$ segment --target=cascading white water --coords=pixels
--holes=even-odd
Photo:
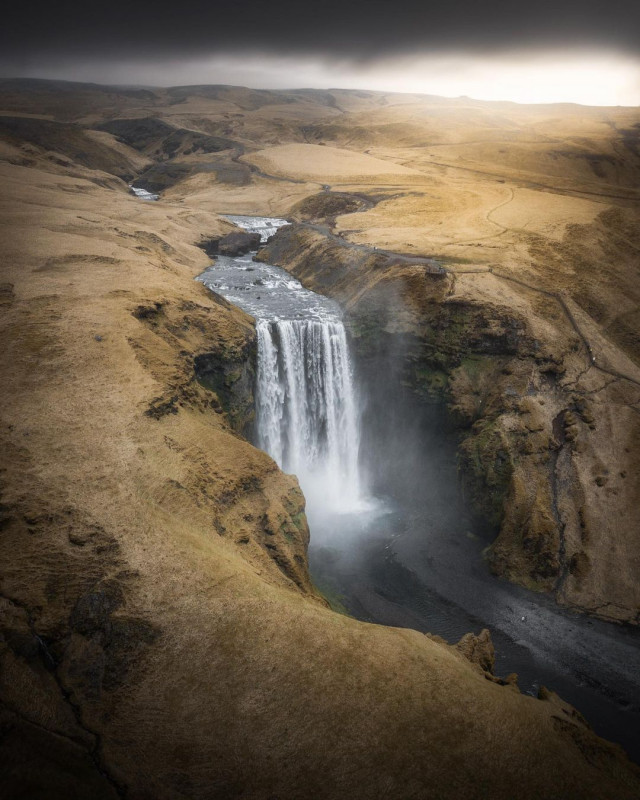
[[[311,505],[335,512],[355,510],[361,502],[358,467],[359,429],[352,374],[345,330],[341,320],[263,320],[257,322],[258,348],[257,413],[258,444],[275,459],[284,470],[297,475]]]
[[[285,271],[271,265],[255,262],[250,255],[235,258],[219,257],[215,265],[200,277],[205,284],[257,318],[258,361],[256,395],[257,444],[274,458],[284,471],[296,474],[306,497],[309,516],[355,512],[369,507],[363,497],[358,467],[359,437],[359,418],[346,333],[337,304],[304,288]],[[234,216],[228,218],[245,229],[260,232],[263,242],[287,221],[283,220]]]

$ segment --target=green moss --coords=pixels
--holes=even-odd
[[[381,335],[381,323],[379,315],[371,312],[351,316],[348,320],[348,327],[354,348],[359,356],[368,356],[375,352],[379,346]]]
[[[444,370],[436,368],[431,368],[426,365],[420,365],[415,368],[409,382],[410,387],[414,390],[417,395],[431,401],[440,400],[444,398],[448,388],[448,375]]]
[[[222,347],[214,351],[197,355],[195,359],[195,376],[201,386],[215,394],[218,404],[226,414],[232,427],[247,436],[254,422],[255,414],[253,391],[256,358],[257,358],[255,342],[251,341],[244,349]]]
[[[463,358],[460,365],[474,382],[487,370],[487,359],[479,356],[470,355]]]
[[[346,608],[343,603],[344,597],[338,594],[334,589],[330,588],[327,584],[314,582],[314,587],[321,596],[329,603],[331,610],[344,616],[353,617]]]
[[[305,531],[307,527],[306,515],[304,511],[299,511],[301,512],[296,513],[291,516],[291,520],[298,530],[301,533]]]
[[[548,592],[551,588],[548,579],[538,577],[530,572],[530,564],[520,562],[520,568],[508,562],[498,546],[494,543],[488,547],[483,551],[483,555],[493,573],[534,592],[541,593]]]
[[[476,432],[464,442],[460,450],[459,465],[463,478],[463,483],[466,496],[477,516],[494,531],[498,530],[502,521],[504,504],[511,482],[514,467],[512,455],[504,433],[499,427],[497,419],[492,419],[482,424]]]

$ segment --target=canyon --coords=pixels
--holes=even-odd
[[[619,747],[596,736],[580,713],[546,686],[534,698],[520,693],[515,676],[496,675],[489,634],[471,630],[458,644],[410,628],[368,624],[336,610],[309,576],[306,504],[296,476],[284,473],[254,442],[257,335],[252,317],[195,279],[211,264],[211,248],[239,246],[232,215],[286,218],[290,223],[261,245],[256,259],[286,269],[300,284],[339,302],[359,369],[371,390],[372,417],[396,384],[419,406],[438,409],[457,448],[460,483],[470,516],[487,545],[486,562],[493,573],[560,606],[635,635],[640,605],[637,525],[640,379],[638,327],[639,110],[530,106],[366,92],[271,92],[220,86],[137,89],[27,80],[0,82],[0,131],[3,365],[1,596],[2,603],[0,760],[8,796],[173,798],[286,797],[637,797],[639,771]],[[157,201],[135,196],[128,185],[160,196]]]

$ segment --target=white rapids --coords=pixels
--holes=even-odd
[[[133,185],[129,185],[130,190],[134,195],[140,199],[147,201],[155,201],[159,200],[159,195],[147,191],[141,188],[135,187]]]
[[[296,474],[307,499],[307,509],[311,516],[352,513],[371,507],[364,495],[359,472],[360,420],[347,338],[339,306],[327,298],[307,290],[286,271],[274,266],[253,261],[252,254],[238,257],[220,257],[200,278],[204,284],[256,318],[258,357],[256,393],[256,444],[270,454],[284,471]],[[231,221],[247,230],[260,232],[265,242],[286,220],[229,215]]]

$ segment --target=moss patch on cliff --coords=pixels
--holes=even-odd
[[[446,371],[436,368],[432,368],[424,364],[413,369],[413,379],[409,384],[417,394],[427,400],[434,401],[441,400],[445,395],[448,388],[448,375]]]
[[[479,521],[494,535],[498,532],[503,518],[505,500],[508,493],[513,473],[513,456],[508,441],[496,420],[483,420],[475,424],[472,434],[463,441],[459,449],[459,467],[465,498]]]
[[[221,408],[226,413],[233,428],[250,439],[255,419],[254,389],[257,353],[257,346],[254,338],[240,348],[224,348],[198,355],[194,358],[194,368],[197,379],[203,387],[214,393]]]

